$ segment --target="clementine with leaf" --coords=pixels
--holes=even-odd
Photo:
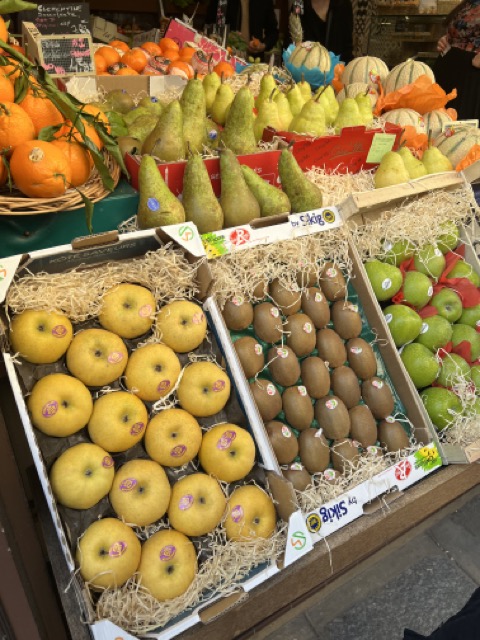
[[[8,32],[6,24],[3,18],[3,17],[0,16],[0,40],[1,40],[7,43],[8,41]]]
[[[33,140],[19,144],[15,149],[10,160],[10,172],[15,186],[25,195],[32,198],[50,198],[62,196],[70,186],[72,177],[70,167],[67,158],[61,150],[55,147],[52,143],[38,140]]]
[[[35,139],[35,127],[29,115],[18,105],[12,102],[0,103],[0,151],[8,150],[9,155],[15,147],[24,142]]]
[[[93,166],[93,161],[88,151],[80,144],[76,142],[70,142],[66,140],[55,140],[50,143],[60,150],[66,157],[71,170],[71,185],[77,187],[86,183],[91,173]]]
[[[0,102],[13,102],[15,93],[13,83],[4,75],[0,73]]]
[[[18,105],[30,116],[35,128],[35,134],[37,137],[41,129],[45,127],[58,125],[64,122],[64,118],[57,108],[46,95],[40,92],[33,92],[29,91],[23,100]]]

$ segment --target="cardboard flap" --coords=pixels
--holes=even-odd
[[[199,611],[199,616],[202,623],[207,624],[237,605],[248,597],[248,593],[242,590],[240,590],[219,600]]]
[[[115,229],[107,232],[97,234],[93,234],[88,236],[83,236],[73,239],[71,243],[72,249],[77,250],[100,246],[117,242],[119,239],[119,233]]]

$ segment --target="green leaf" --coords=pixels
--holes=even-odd
[[[22,11],[27,10],[33,10],[37,8],[37,4],[31,2],[27,2],[23,0],[0,0],[0,14],[8,14]]]
[[[85,218],[87,227],[90,234],[94,233],[93,232],[93,226],[92,226],[94,207],[94,203],[82,192],[78,188],[74,188],[81,197],[84,204],[85,210]]]
[[[108,118],[111,128],[110,135],[115,138],[128,135],[128,130],[126,126],[125,122],[122,116],[116,112],[112,111],[107,111],[106,115]]]
[[[14,87],[14,102],[19,103],[24,99],[27,94],[30,84],[29,80],[26,76],[22,74],[15,80]]]
[[[62,123],[59,124],[45,127],[40,130],[37,139],[50,142],[55,139],[55,134],[65,125]]]
[[[10,165],[8,160],[5,154],[2,154],[1,158],[7,172],[7,182],[10,193],[13,189],[13,182],[11,176]]]

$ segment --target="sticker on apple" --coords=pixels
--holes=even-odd
[[[186,445],[181,444],[176,446],[171,450],[170,455],[173,457],[178,458],[184,455],[187,450],[187,449]]]
[[[383,290],[387,290],[392,286],[392,282],[391,279],[387,278],[382,281],[381,286]]]
[[[159,555],[159,559],[162,561],[169,561],[173,559],[175,555],[176,551],[176,547],[173,545],[165,545],[160,551]]]
[[[61,338],[65,336],[67,332],[66,326],[62,325],[56,325],[52,330],[51,332],[54,337]]]
[[[123,359],[123,353],[119,352],[112,352],[108,355],[107,359],[109,363],[114,364],[120,363]]]
[[[123,541],[118,541],[114,543],[110,546],[109,552],[109,556],[114,557],[114,558],[119,557],[123,555],[127,549],[127,543]]]
[[[424,334],[428,332],[429,328],[429,325],[426,323],[422,323],[422,328],[421,326],[420,334]]]
[[[217,441],[216,448],[220,450],[224,450],[229,448],[236,437],[236,432],[232,430],[229,430],[224,432],[219,440]]]
[[[244,517],[244,513],[243,509],[241,505],[237,505],[232,508],[231,515],[231,519],[236,523],[240,522],[243,518]]]
[[[137,484],[137,480],[134,478],[126,478],[119,484],[119,489],[124,492],[128,492],[133,490]]]
[[[161,380],[157,387],[157,391],[162,392],[168,390],[171,384],[169,380]]]
[[[394,316],[390,313],[389,313],[385,315],[385,319],[387,323],[390,323],[392,321],[393,317]]]
[[[187,494],[183,496],[182,497],[179,502],[179,509],[183,511],[187,510],[193,505],[194,499],[192,495],[191,494]]]
[[[214,392],[218,392],[223,390],[225,387],[225,381],[223,380],[219,380],[215,381],[212,387],[212,389]]]
[[[48,418],[53,416],[57,413],[58,409],[58,402],[53,400],[48,402],[42,407],[42,413],[43,417]]]
[[[102,461],[102,466],[106,468],[111,468],[114,464],[113,458],[110,456],[105,456]]]
[[[196,313],[192,316],[192,320],[193,324],[198,325],[202,324],[202,323],[204,319],[204,314],[202,313]]]
[[[152,314],[152,307],[150,304],[146,304],[139,308],[138,315],[143,318],[147,318],[151,316]]]

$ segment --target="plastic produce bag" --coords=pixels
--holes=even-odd
[[[386,95],[382,92],[376,103],[375,114],[379,115],[383,112],[401,108],[409,108],[414,110],[423,115],[428,112],[437,109],[441,109],[445,107],[446,103],[458,96],[455,88],[448,95],[438,84],[433,82],[427,75],[420,75],[414,82]]]

